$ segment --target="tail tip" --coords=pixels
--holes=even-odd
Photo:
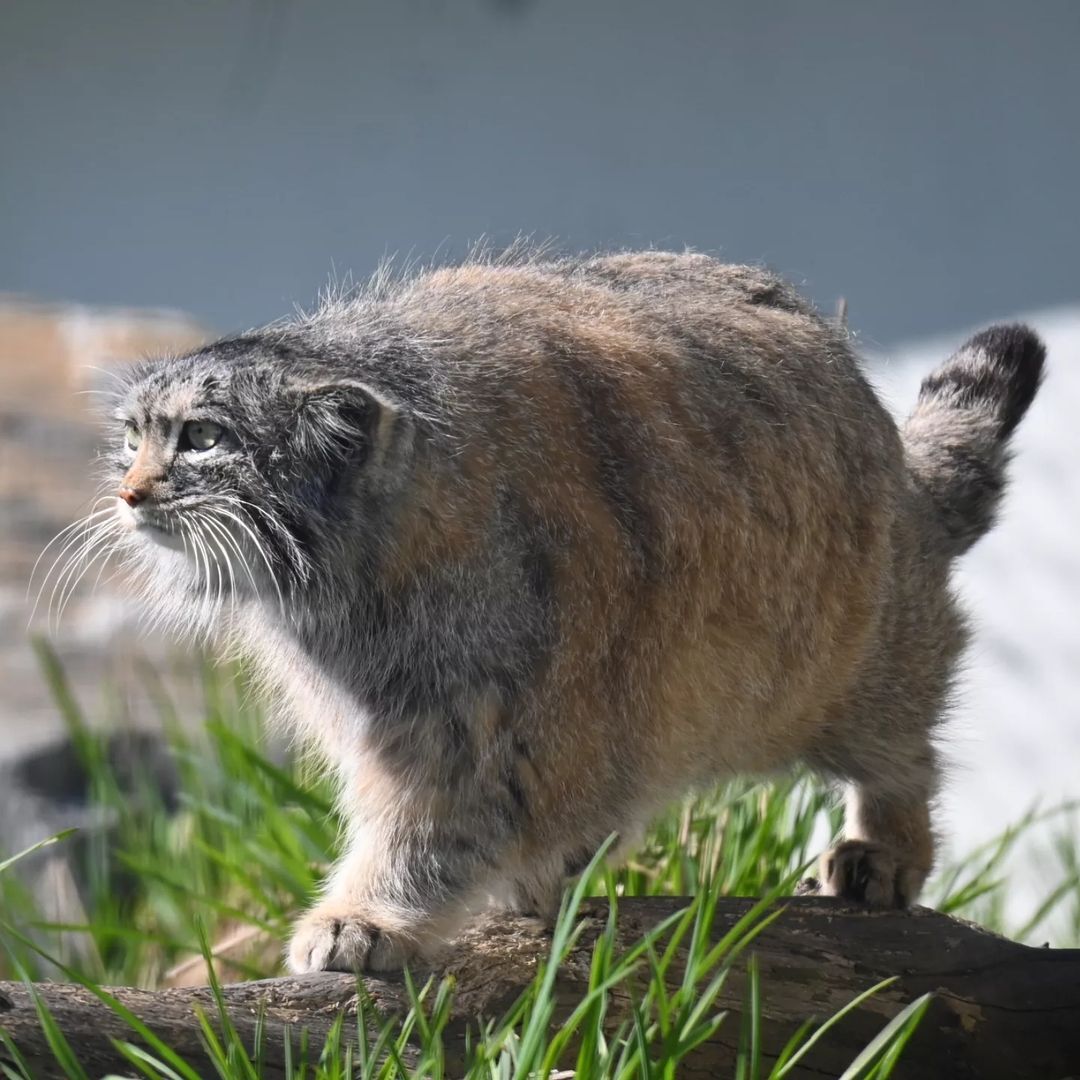
[[[991,365],[1006,388],[1000,419],[1002,436],[1006,437],[1012,433],[1030,406],[1041,383],[1044,373],[1046,350],[1044,343],[1035,331],[1023,323],[994,325],[974,335],[961,351],[980,354],[985,358],[983,362]]]
[[[1004,490],[1009,438],[1032,402],[1042,381],[1046,350],[1039,336],[1025,324],[998,324],[976,334],[963,344],[946,362],[923,381],[917,405],[904,430],[913,473],[932,501],[941,530],[942,550],[952,558],[964,552],[991,527]]]
[[[1045,346],[1037,333],[1028,325],[1020,323],[994,325],[974,335],[967,344],[966,349],[982,351],[992,360],[1014,370],[1019,374],[1026,373],[1033,379],[1039,379],[1046,356]]]
[[[998,438],[1007,439],[1017,426],[1031,404],[1042,381],[1046,351],[1043,342],[1030,327],[1018,323],[994,325],[974,335],[947,362],[924,381],[920,394],[920,400],[943,398],[950,406],[963,409],[990,407],[995,415]]]

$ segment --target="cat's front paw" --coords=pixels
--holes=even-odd
[[[295,974],[327,970],[352,972],[381,971],[403,967],[415,953],[415,945],[399,933],[388,933],[365,911],[325,902],[310,910],[296,923],[288,949],[287,962],[289,970]]]

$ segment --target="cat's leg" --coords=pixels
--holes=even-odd
[[[560,830],[559,840],[549,838],[526,840],[500,868],[504,886],[497,905],[515,914],[534,918],[547,927],[554,926],[566,888],[588,868],[599,850],[607,843],[603,863],[618,865],[643,842],[645,833],[644,818],[629,818],[621,822],[608,822],[609,833],[601,833],[600,812],[591,807],[576,820],[589,822],[588,827],[576,830],[568,826]]]
[[[323,970],[384,970],[399,967],[410,961],[427,962],[458,932],[479,898],[479,886],[490,872],[488,852],[497,838],[485,837],[481,823],[403,810],[354,826],[345,854],[333,870],[322,900],[297,921],[288,950],[288,967],[295,973]]]
[[[931,823],[933,778],[932,774],[907,779],[904,784],[858,781],[849,787],[845,815],[845,839],[822,857],[820,893],[883,907],[907,907],[916,900],[933,865],[935,844]]]

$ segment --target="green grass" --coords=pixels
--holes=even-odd
[[[805,779],[771,783],[735,783],[687,803],[656,824],[640,850],[618,871],[594,866],[567,895],[547,961],[513,1007],[472,1034],[469,1078],[548,1076],[555,1070],[576,1070],[578,1077],[675,1077],[681,1060],[723,1024],[739,1024],[717,1005],[730,971],[746,973],[747,997],[739,1032],[738,1080],[786,1076],[823,1031],[805,1024],[776,1063],[762,1063],[760,1039],[761,1001],[769,995],[752,958],[753,938],[779,909],[769,902],[787,891],[840,821],[831,793]],[[52,655],[42,649],[46,672],[91,776],[94,799],[117,813],[113,836],[81,847],[86,877],[85,920],[61,926],[44,921],[18,883],[11,858],[0,857],[0,978],[64,977],[84,984],[121,1012],[102,985],[162,986],[186,969],[231,979],[279,974],[281,952],[292,917],[312,900],[337,847],[339,832],[328,785],[302,762],[277,762],[267,757],[261,716],[242,680],[209,668],[204,676],[202,724],[181,726],[163,693],[158,700],[179,775],[180,805],[170,814],[149,782],[132,799],[105,764],[103,737],[87,724]],[[446,1076],[444,1034],[454,989],[445,982],[410,988],[413,1006],[406,1017],[387,1024],[361,999],[359,1036],[349,1039],[339,1025],[327,1043],[291,1063],[289,1076],[315,1080],[348,1077]],[[1080,870],[1075,852],[1075,808],[1055,811],[1062,832],[1046,901],[1023,926],[1005,925],[1006,861],[1036,820],[1034,813],[996,842],[940,872],[929,890],[929,903],[1029,939],[1051,915],[1080,943]],[[554,979],[559,960],[582,933],[577,908],[591,894],[608,895],[613,915],[592,948],[589,989],[567,1019],[554,1022]],[[617,942],[614,918],[622,896],[690,895],[687,908],[632,947]],[[844,1076],[888,1077],[927,1004],[920,1000],[885,1027]],[[205,1018],[202,1038],[220,1077],[258,1080],[259,1047],[244,1047],[220,1008],[217,1031]],[[141,1076],[171,1078],[197,1073],[125,1015],[133,1034],[123,1053]],[[765,901],[719,939],[712,933],[716,902],[725,895],[763,896]],[[77,1055],[42,1006],[39,1014],[54,1053],[69,1077],[81,1076]],[[0,1077],[29,1078],[10,1048],[0,1051]],[[613,990],[633,1005],[613,1024]]]

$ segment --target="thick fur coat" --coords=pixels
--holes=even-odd
[[[246,653],[336,774],[351,834],[321,902],[299,922],[288,954],[292,969],[389,967],[436,950],[475,906],[494,901],[549,918],[564,886],[612,831],[629,845],[653,814],[691,787],[802,763],[849,784],[846,841],[823,858],[821,890],[878,904],[905,905],[916,897],[935,856],[931,809],[939,778],[933,742],[966,635],[948,584],[952,560],[990,526],[1002,490],[1007,440],[1040,382],[1043,347],[1026,327],[999,327],[977,336],[925,384],[911,420],[899,431],[863,377],[846,334],[770,273],[697,255],[648,252],[571,260],[480,260],[376,283],[304,317],[134,369],[119,399],[114,467],[119,497],[106,529],[147,571],[154,610]]]

